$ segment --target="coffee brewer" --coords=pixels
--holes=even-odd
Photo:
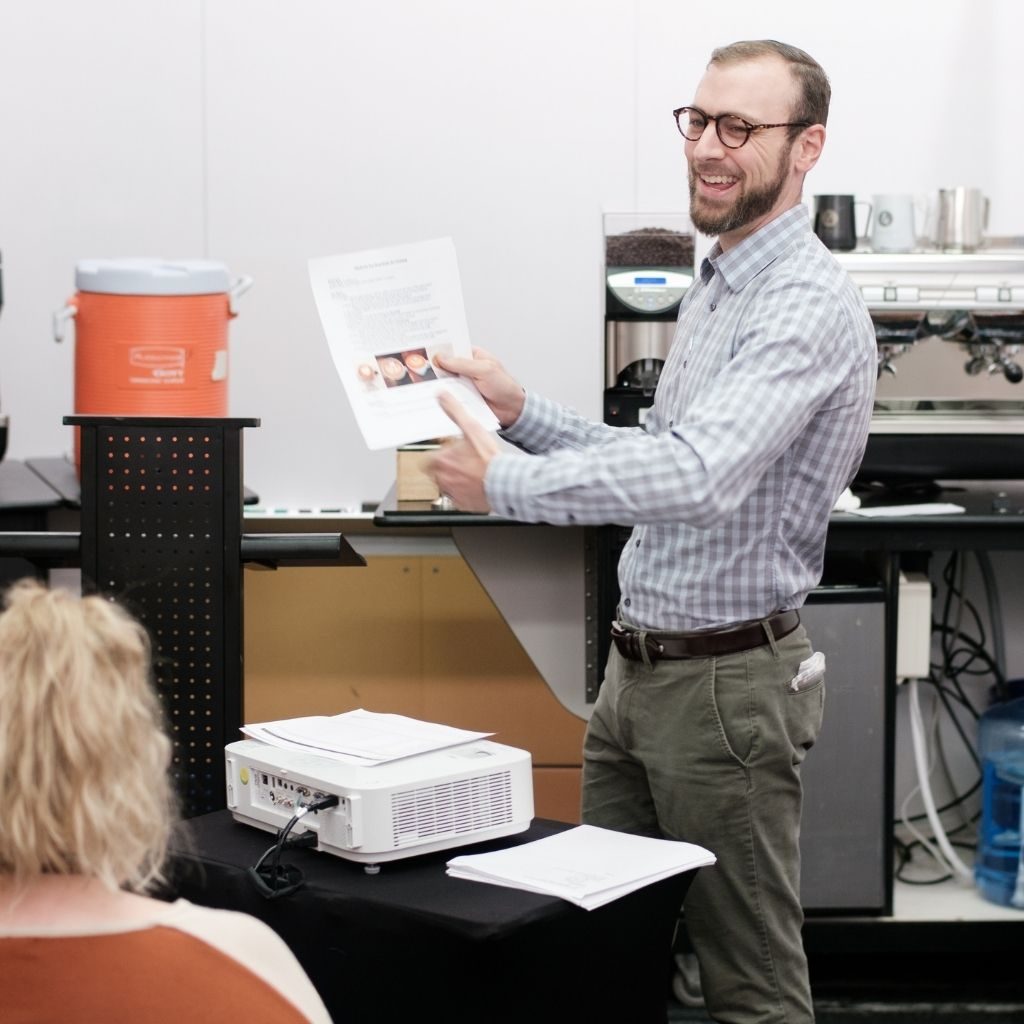
[[[689,218],[683,214],[631,214],[609,213],[604,217],[606,269],[605,366],[604,417],[606,423],[628,426],[642,424],[647,410],[651,407],[657,382],[672,341],[679,304],[694,279],[694,239]]]
[[[1024,477],[1024,372],[1020,351],[1024,343],[1024,251],[1019,240],[990,240],[983,252],[837,253],[837,258],[859,287],[875,324],[879,376],[868,448],[859,475],[860,481],[903,482],[966,479],[1014,479]]]
[[[604,216],[605,240],[605,366],[604,421],[617,426],[641,426],[654,401],[655,390],[672,342],[680,303],[694,279],[694,235],[688,216],[681,214],[640,214],[609,213]],[[610,644],[609,624],[616,616],[619,595],[616,566],[630,532],[627,527],[610,525],[588,530],[586,548],[588,570],[596,584],[587,588],[587,623],[586,695],[589,702],[595,701]]]

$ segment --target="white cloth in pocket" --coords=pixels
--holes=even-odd
[[[800,663],[797,673],[791,680],[790,687],[791,691],[800,691],[822,680],[825,672],[825,655],[820,651],[814,653],[807,659]]]

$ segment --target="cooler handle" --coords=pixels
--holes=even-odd
[[[233,317],[238,315],[238,311],[236,307],[236,300],[247,291],[252,286],[254,279],[250,276],[246,275],[242,275],[232,284],[228,292],[229,313]]]
[[[74,298],[68,300],[65,306],[60,310],[53,314],[53,333],[54,341],[58,343],[63,341],[66,333],[68,322],[76,316],[77,310],[77,305]]]

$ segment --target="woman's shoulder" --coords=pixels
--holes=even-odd
[[[301,1009],[310,1020],[329,1022],[330,1018],[311,982],[287,945],[267,924],[248,914],[231,910],[202,907],[183,899],[164,905],[152,924],[183,932],[203,942],[240,964],[272,986]]]

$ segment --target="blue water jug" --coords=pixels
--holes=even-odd
[[[1022,790],[1024,786],[1024,696],[989,708],[981,717],[979,727],[979,751],[983,774],[982,807],[978,849],[975,865],[975,878],[980,892],[988,900],[1003,905],[1024,908],[1024,852],[1022,848]]]

